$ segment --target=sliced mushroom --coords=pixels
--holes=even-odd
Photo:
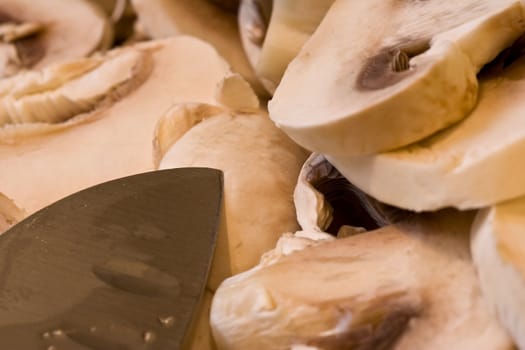
[[[208,284],[213,290],[224,278],[245,270],[257,264],[262,254],[272,248],[282,232],[293,232],[298,229],[292,197],[293,190],[300,168],[307,156],[306,152],[275,127],[264,112],[255,109],[250,112],[237,112],[216,106],[197,104],[184,104],[174,106],[159,122],[156,133],[155,146],[159,150],[154,159],[160,159],[159,169],[193,166],[199,166],[221,169],[224,173],[224,184],[225,232],[219,235],[217,250]]]
[[[111,44],[113,35],[112,29],[107,17],[99,7],[86,0],[49,0],[43,1],[21,0],[0,0],[0,77],[10,76],[28,68],[41,68],[53,63],[63,62],[73,58],[86,56],[100,49],[104,50]]]
[[[266,92],[259,83],[244,53],[239,36],[235,14],[223,10],[207,0],[131,0],[139,21],[147,34],[154,38],[163,38],[178,35],[191,35],[211,43],[229,63],[233,70],[244,76],[262,97],[265,97]]]
[[[491,314],[480,293],[475,271],[469,256],[469,230],[473,214],[448,211],[426,216],[418,216],[396,225],[338,240],[325,240],[228,279],[217,290],[212,303],[211,322],[214,337],[218,349],[287,349],[304,346],[310,349],[441,349],[513,349],[512,341]]]
[[[0,99],[0,127],[7,124],[57,124],[71,119],[76,116],[96,110],[109,105],[121,98],[138,86],[147,78],[152,68],[151,56],[148,51],[132,50],[121,50],[105,57],[97,57],[52,67],[39,72],[35,72],[11,79],[11,89]],[[8,128],[3,132],[0,128],[0,142],[5,141],[6,137],[2,139],[2,135],[13,129]],[[56,126],[63,127],[64,123]],[[48,130],[55,130],[51,126]]]
[[[473,258],[477,269],[483,294],[493,307],[499,319],[509,332],[520,349],[525,349],[525,263],[524,259],[525,249],[522,236],[525,228],[525,201],[522,197],[515,200],[510,201],[487,208],[479,212],[472,230],[472,237],[471,246]]]
[[[254,0],[244,0],[239,15],[239,20],[241,35],[247,55],[251,55],[250,60],[255,69],[257,75],[269,92],[273,94],[288,64],[299,52],[302,46],[315,30],[332,4],[335,0],[284,0],[274,1]],[[267,13],[271,11],[271,18]]]
[[[89,0],[100,6],[110,19],[113,27],[114,36],[113,44],[119,44],[124,42],[130,38],[133,35],[134,25],[136,19],[136,15],[131,4],[131,0]]]
[[[86,187],[112,179],[153,169],[152,150],[152,140],[156,122],[172,104],[187,101],[213,102],[217,84],[230,72],[227,64],[210,45],[192,37],[180,37],[140,44],[122,50],[125,54],[129,50],[138,50],[140,54],[150,55],[152,68],[147,78],[129,94],[109,106],[82,117],[84,123],[71,124],[53,133],[37,134],[16,138],[14,144],[0,144],[0,191],[11,198],[29,214],[63,197]],[[99,77],[91,81],[93,85],[83,84],[83,88],[96,90],[106,77]],[[10,125],[22,129],[25,125]]]
[[[287,134],[307,149],[329,155],[346,156],[367,154],[393,149],[419,140],[465,117],[475,105],[477,94],[476,73],[525,31],[525,6],[520,0],[471,0],[458,2],[453,0],[403,1],[394,0],[354,1],[339,0],[335,2],[317,30],[289,66],[269,106],[270,116]]]
[[[525,122],[525,116],[523,112],[525,105],[521,97],[525,91],[525,56],[495,74],[481,77],[480,84],[480,98],[475,110],[464,120],[444,131],[413,145],[393,151],[370,156],[354,157],[329,156],[330,161],[353,183],[366,192],[384,202],[397,206],[418,211],[435,209],[451,206],[464,209],[482,207],[525,194],[525,184],[522,180],[525,175],[525,167],[517,161],[525,151],[525,130],[521,127]]]
[[[4,232],[23,218],[25,214],[21,209],[17,207],[15,203],[0,192],[0,234]]]

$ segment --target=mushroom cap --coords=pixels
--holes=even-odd
[[[416,144],[392,151],[369,156],[353,157],[327,156],[328,158],[344,176],[364,191],[377,199],[395,206],[418,211],[433,210],[450,206],[462,209],[479,208],[496,203],[525,194],[525,183],[521,180],[525,175],[525,165],[518,161],[525,150],[525,131],[521,126],[525,123],[524,104],[521,97],[525,91],[525,58],[520,58],[501,72],[481,78],[479,100],[476,107],[470,115],[459,123]]]
[[[111,44],[113,32],[108,18],[102,10],[91,2],[86,0],[48,0],[44,1],[22,0],[0,0],[0,22],[4,23],[9,22],[21,23],[25,22],[42,24],[44,27],[42,32],[15,42],[16,49],[22,62],[22,68],[41,68],[53,63],[64,62],[71,59],[86,56],[100,49],[104,50]]]
[[[131,93],[105,109],[87,117],[85,122],[51,133],[22,138],[13,144],[0,144],[0,191],[11,198],[29,214],[65,196],[92,185],[113,179],[146,171],[153,170],[152,141],[157,121],[173,103],[188,101],[213,102],[217,84],[230,72],[229,67],[211,46],[195,38],[181,36],[176,38],[149,42],[130,47],[125,50],[142,50],[152,58],[152,69],[147,79]]]
[[[478,272],[481,289],[487,301],[493,308],[499,319],[520,349],[525,348],[525,291],[525,242],[522,237],[525,226],[525,199],[523,197],[483,209],[478,214],[472,229],[471,248],[474,262]]]
[[[490,312],[479,290],[476,274],[469,255],[469,229],[473,214],[449,211],[429,216],[419,216],[410,221],[342,239],[321,242],[280,258],[268,265],[263,265],[228,279],[217,290],[212,303],[210,322],[218,349],[289,349],[295,345],[304,345],[324,349],[509,349],[513,348],[512,342]]]
[[[362,155],[396,148],[419,140],[465,117],[476,103],[477,87],[476,74],[483,65],[495,58],[500,51],[509,46],[525,29],[525,6],[520,0],[418,1],[377,0],[369,1],[351,1],[339,0],[334,3],[316,31],[303,47],[299,55],[290,63],[269,105],[270,117],[294,140],[309,150],[329,155]]]
[[[209,281],[210,288],[215,289],[224,278],[246,270],[257,264],[262,254],[272,248],[282,232],[295,232],[298,228],[292,196],[298,173],[308,153],[292,141],[274,125],[263,111],[257,110],[248,113],[235,112],[225,109],[221,111],[218,107],[201,105],[180,105],[172,108],[160,122],[157,128],[157,135],[166,128],[171,128],[175,137],[167,142],[158,142],[159,145],[172,143],[160,158],[159,169],[182,167],[209,167],[222,170],[224,174],[224,232],[220,232],[214,261]]]

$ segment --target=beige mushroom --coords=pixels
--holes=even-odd
[[[298,53],[302,46],[315,30],[334,0],[281,0],[277,1],[265,0],[244,0],[241,5],[239,16],[239,25],[244,48],[257,75],[267,90],[273,94],[288,64]]]
[[[263,111],[256,109],[249,111],[246,107],[242,112],[212,105],[196,104],[181,104],[171,108],[159,122],[156,133],[155,146],[159,169],[193,166],[217,168],[224,172],[224,207],[223,230],[219,235],[216,253],[208,284],[213,291],[224,278],[248,269],[256,265],[262,254],[273,247],[281,232],[298,230],[292,198],[293,189],[300,169],[307,156],[306,152],[275,127]],[[225,88],[230,84],[220,84]]]
[[[368,349],[513,349],[512,341],[490,312],[481,295],[469,252],[469,230],[473,214],[449,211],[430,215],[421,215],[399,224],[337,240],[324,240],[265,263],[253,269],[228,279],[217,290],[212,303],[211,322],[213,333],[218,349],[300,349]]]
[[[525,263],[524,259],[525,249],[522,237],[525,227],[525,202],[524,197],[500,204],[481,210],[477,216],[472,231],[472,237],[471,246],[473,258],[478,272],[481,288],[486,299],[493,307],[498,318],[509,332],[520,349],[525,349],[525,288]]]
[[[525,176],[525,165],[519,161],[525,151],[525,131],[521,126],[525,123],[524,104],[521,97],[525,91],[525,59],[523,57],[496,73],[481,76],[479,101],[475,109],[466,119],[442,132],[413,145],[392,151],[369,156],[353,157],[327,156],[330,160],[350,181],[369,194],[384,202],[408,209],[420,211],[433,210],[449,206],[465,209],[483,207],[525,194],[525,184],[522,180]],[[523,44],[521,39],[515,50],[521,50]]]
[[[131,0],[137,14],[139,23],[143,26],[145,33],[154,38],[164,38],[177,35],[191,35],[206,41],[213,45],[228,62],[234,71],[244,76],[261,96],[265,97],[266,93],[258,81],[244,53],[241,43],[237,26],[237,19],[235,14],[224,10],[207,0]]]
[[[17,207],[15,203],[0,192],[0,234],[4,232],[19,221],[22,220],[25,214],[21,209]]]
[[[92,185],[112,179],[153,169],[152,150],[152,140],[156,122],[172,104],[189,100],[207,103],[214,101],[215,87],[230,72],[227,64],[211,46],[195,38],[180,37],[171,39],[148,42],[120,50],[121,54],[143,55],[151,60],[151,70],[147,77],[128,94],[118,99],[111,104],[57,124],[46,124],[44,131],[51,126],[69,124],[50,133],[43,133],[39,125],[30,136],[24,129],[35,127],[33,123],[5,125],[0,131],[12,130],[1,136],[10,138],[0,146],[0,191],[12,199],[29,214],[65,196]],[[78,91],[97,91],[104,80],[94,76],[90,83],[83,81]],[[81,123],[72,121],[81,119]],[[104,67],[103,62],[98,68]]]
[[[525,6],[520,0],[416,1],[379,0],[369,1],[353,1],[339,0],[334,3],[318,28],[289,66],[269,105],[270,117],[293,139],[307,149],[329,155],[347,156],[366,154],[392,149],[417,141],[465,117],[475,105],[477,94],[477,72],[521,35],[525,29]]]
[[[41,68],[53,63],[63,62],[73,58],[88,56],[95,51],[107,49],[112,42],[113,32],[108,18],[99,7],[86,0],[49,0],[43,1],[21,0],[0,0],[0,77],[10,76],[28,68]]]

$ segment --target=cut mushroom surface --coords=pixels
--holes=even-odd
[[[162,169],[193,166],[217,168],[224,172],[224,231],[219,234],[216,252],[208,284],[213,290],[225,278],[250,268],[257,264],[262,254],[272,248],[282,232],[295,232],[298,228],[292,195],[300,168],[307,156],[307,152],[292,141],[274,125],[263,111],[238,112],[216,106],[197,104],[181,104],[173,107],[159,122],[155,144],[160,153],[155,158],[160,160],[158,168]]]
[[[12,76],[22,70],[33,68],[41,68],[53,63],[63,62],[73,58],[86,56],[100,49],[107,49],[111,43],[113,34],[109,20],[102,10],[87,0],[47,0],[43,1],[23,0],[0,0],[0,77]]]
[[[137,13],[138,19],[147,34],[156,39],[179,35],[190,35],[205,40],[211,44],[218,50],[219,54],[225,58],[231,66],[232,70],[239,73],[248,80],[256,90],[258,94],[264,97],[266,93],[258,81],[246,57],[241,43],[237,26],[237,19],[235,14],[222,9],[208,0],[131,0]]]
[[[230,71],[227,64],[211,46],[197,39],[188,37],[180,37],[135,45],[123,50],[138,50],[145,55],[150,55],[152,68],[147,78],[129,94],[107,107],[86,116],[85,122],[49,133],[17,138],[14,144],[0,144],[0,191],[12,199],[29,214],[65,196],[92,185],[127,175],[153,170],[152,143],[155,126],[158,120],[172,104],[185,101],[213,102],[217,85]],[[98,90],[100,79],[93,79],[93,85],[82,85],[88,89]]]
[[[295,346],[304,346],[309,349],[488,349],[513,349],[512,341],[491,314],[480,292],[476,275],[469,253],[469,230],[473,214],[448,211],[426,216],[418,216],[396,225],[338,240],[325,240],[228,279],[217,290],[212,303],[211,324],[218,349],[289,349]]]
[[[482,290],[486,299],[494,308],[499,319],[509,332],[520,349],[525,349],[525,262],[524,258],[525,250],[525,244],[522,236],[525,229],[525,198],[520,198],[484,209],[478,213],[472,232],[471,250],[478,273]]]
[[[353,1],[339,0],[334,3],[316,31],[303,47],[300,53],[289,65],[269,105],[270,116],[287,134],[307,149],[329,155],[360,155],[393,149],[419,140],[464,118],[474,107],[477,97],[477,84],[476,73],[504,49],[512,44],[525,30],[525,6],[520,0],[418,1],[377,0],[371,1]]]
[[[432,210],[450,206],[464,209],[483,207],[525,194],[525,184],[522,180],[525,175],[525,167],[519,160],[525,150],[525,131],[521,126],[525,123],[524,104],[521,97],[525,91],[525,59],[523,56],[502,71],[480,78],[480,98],[475,110],[465,119],[459,123],[416,144],[400,149],[371,156],[351,157],[327,156],[330,160],[343,175],[364,191],[378,199],[390,204],[408,209],[420,211]]]
[[[0,234],[4,232],[23,218],[25,214],[21,209],[17,207],[15,203],[1,193],[0,194]]]

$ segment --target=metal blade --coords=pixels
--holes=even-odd
[[[222,173],[216,169],[198,168],[182,168],[147,173],[116,180],[84,190],[59,201],[29,217],[0,236],[0,349],[99,350],[180,349],[203,293],[215,245],[222,199]]]

